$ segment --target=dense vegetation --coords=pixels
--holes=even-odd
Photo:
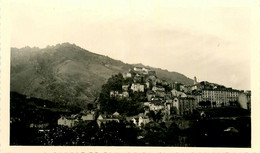
[[[81,109],[77,106],[76,105],[67,107],[69,106],[62,105],[59,103],[49,101],[36,98],[27,98],[26,96],[13,92],[11,92],[10,97],[10,117],[11,121],[10,128],[10,141],[14,144],[28,144],[32,143],[34,139],[33,136],[37,130],[36,131],[31,129],[30,126],[32,124],[45,124],[49,127],[51,128],[52,127],[57,126],[57,121],[61,114],[67,114],[78,113]]]
[[[101,107],[101,111],[104,112],[113,113],[117,111],[118,112],[127,116],[137,115],[139,113],[143,112],[144,110],[141,102],[146,100],[145,97],[145,93],[134,93],[130,91],[129,90],[129,94],[131,98],[124,98],[120,99],[115,97],[110,97],[110,91],[117,91],[122,92],[122,85],[126,83],[130,83],[132,81],[126,80],[125,81],[121,73],[120,73],[116,75],[114,75],[108,79],[107,83],[102,86],[102,89],[100,95],[99,100]]]
[[[196,122],[188,129],[184,131],[186,133],[187,137],[187,142],[192,145],[190,146],[205,147],[250,147],[251,145],[251,121],[250,117],[240,117],[235,120],[231,119],[226,119],[222,120],[218,119],[214,119],[200,120]],[[226,130],[229,128],[231,130]]]

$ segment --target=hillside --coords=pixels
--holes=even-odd
[[[31,97],[35,97],[64,103],[65,104],[76,104],[83,105],[90,102],[93,102],[100,92],[102,86],[111,75],[127,71],[134,65],[126,64],[117,60],[112,59],[106,56],[95,54],[79,47],[73,44],[64,43],[53,46],[49,46],[43,49],[26,47],[19,49],[15,48],[11,48],[11,91],[17,92]],[[174,72],[170,72],[156,68],[150,68],[155,70],[159,78],[169,81],[177,81],[186,84],[192,84],[192,80],[179,73]]]

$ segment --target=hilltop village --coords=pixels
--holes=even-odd
[[[100,94],[94,103],[89,103],[86,108],[71,107],[48,101],[35,98],[28,98],[17,93],[11,93],[11,123],[10,125],[12,145],[22,144],[27,145],[82,145],[105,146],[177,146],[228,146],[247,147],[251,145],[251,119],[250,115],[251,103],[251,91],[241,91],[205,81],[198,82],[195,76],[193,85],[187,85],[177,82],[168,82],[157,77],[156,72],[144,67],[133,67],[127,72],[121,73],[111,76],[103,86]]]
[[[102,104],[97,102],[96,109],[98,110],[104,110],[98,116],[95,111],[91,110],[88,114],[84,115],[79,119],[77,115],[73,115],[67,118],[63,116],[58,120],[58,125],[64,125],[70,127],[74,126],[80,120],[86,121],[87,120],[94,120],[96,114],[97,116],[96,121],[100,127],[102,123],[106,123],[112,121],[120,122],[123,119],[134,124],[139,127],[143,127],[148,123],[157,121],[158,122],[169,122],[171,118],[190,116],[196,111],[202,117],[207,115],[203,110],[203,108],[213,108],[218,107],[239,106],[244,108],[250,110],[251,96],[251,91],[242,91],[230,88],[220,85],[214,83],[210,83],[205,81],[198,83],[196,77],[194,77],[194,85],[186,85],[177,82],[171,83],[164,80],[160,80],[156,75],[156,72],[143,67],[135,67],[127,72],[118,75],[117,77],[121,75],[122,80],[117,82],[117,88],[110,88],[115,90],[109,90],[109,96],[102,100],[110,101],[109,105],[114,105],[112,103],[123,101],[133,101],[134,97],[139,100],[141,109],[140,113],[131,116],[128,115],[127,110],[116,110],[113,112],[104,108],[102,109]],[[156,119],[152,117],[151,113],[155,115],[159,113],[161,118]],[[103,107],[107,107],[104,104]],[[118,112],[122,112],[122,114]]]

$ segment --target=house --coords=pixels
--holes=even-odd
[[[186,90],[185,85],[181,84],[178,86],[180,87],[180,91],[185,92],[187,92],[187,88]]]
[[[123,91],[125,92],[122,92],[122,97],[124,98],[128,98],[129,97],[129,93],[127,91]]]
[[[150,104],[150,102],[144,102],[143,105],[145,106],[149,106]]]
[[[139,127],[143,125],[145,126],[146,124],[150,122],[150,121],[149,117],[145,116],[140,116],[138,121],[138,125]]]
[[[70,127],[73,127],[78,123],[78,119],[74,119],[76,118],[62,116],[62,117],[58,119],[58,125]]]
[[[166,95],[167,94],[163,91],[156,91],[155,94],[156,97],[163,97],[163,99]]]
[[[152,98],[155,97],[155,92],[151,90],[149,90],[148,92],[147,90],[146,96],[148,101],[151,101]]]
[[[129,84],[128,86],[128,84],[126,85],[122,85],[122,90],[124,91],[128,91]]]
[[[160,97],[152,97],[151,100],[151,102],[157,104],[157,103],[160,104],[164,101],[164,98]]]
[[[132,74],[128,72],[124,73],[123,74],[123,78],[125,79],[133,77],[132,76]]]
[[[137,72],[142,72],[143,68],[141,67],[134,67],[133,70]]]
[[[132,70],[136,73],[146,75],[156,75],[156,72],[144,67],[134,67]]]
[[[97,119],[97,123],[100,128],[102,123],[105,124],[110,122],[114,122],[112,121],[119,123],[120,122],[119,119],[113,118],[112,117],[110,118],[104,117],[106,116],[99,115]]]
[[[144,85],[137,83],[133,83],[131,86],[131,90],[134,92],[144,92]]]
[[[144,67],[134,67],[133,70],[138,73],[143,74],[145,75],[149,73],[149,69],[148,69]]]
[[[115,114],[114,112],[112,116],[115,117],[119,117],[120,114],[117,112],[115,112]]]
[[[84,121],[93,121],[95,118],[94,114],[88,114],[86,115],[82,115],[81,120]]]
[[[243,109],[247,109],[250,110],[251,102],[251,91],[250,93],[248,92],[243,92],[245,93],[241,93],[238,98],[238,101],[240,105]]]
[[[171,99],[168,99],[168,98],[164,101],[167,103],[172,103],[173,101],[172,97]]]
[[[49,126],[49,123],[32,123],[28,126],[31,128],[36,128],[41,129],[45,128]]]
[[[158,112],[158,111],[163,109],[165,107],[163,105],[159,104],[150,104],[149,107],[150,111],[153,111]]]
[[[147,75],[149,71],[149,69],[143,67],[142,69],[142,73],[145,75]]]
[[[133,124],[137,125],[138,121],[138,119],[133,117],[131,120],[133,123]]]
[[[139,114],[135,116],[133,116],[129,118],[133,123],[134,124],[139,127],[141,127],[143,125],[144,127],[147,123],[151,122],[150,121],[149,117],[145,115],[142,113]]]
[[[171,91],[172,97],[179,97],[184,93],[175,89],[174,89],[172,90]]]
[[[155,86],[151,89],[155,92],[157,91],[161,91],[165,92],[165,88],[159,86]]]
[[[152,88],[152,92],[153,90],[155,92],[155,96],[160,97],[165,97],[166,93],[165,92],[165,88],[157,86],[155,86]]]
[[[124,92],[120,93],[117,91],[110,91],[110,97],[113,97],[121,99],[122,98],[128,98],[129,97],[129,93],[126,91],[122,91]]]
[[[183,93],[179,96],[183,98],[188,97],[185,93]]]
[[[119,93],[118,91],[110,91],[110,97],[116,97],[120,94]]]

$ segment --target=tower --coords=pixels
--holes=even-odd
[[[197,79],[195,75],[194,78],[194,85],[197,84]]]

